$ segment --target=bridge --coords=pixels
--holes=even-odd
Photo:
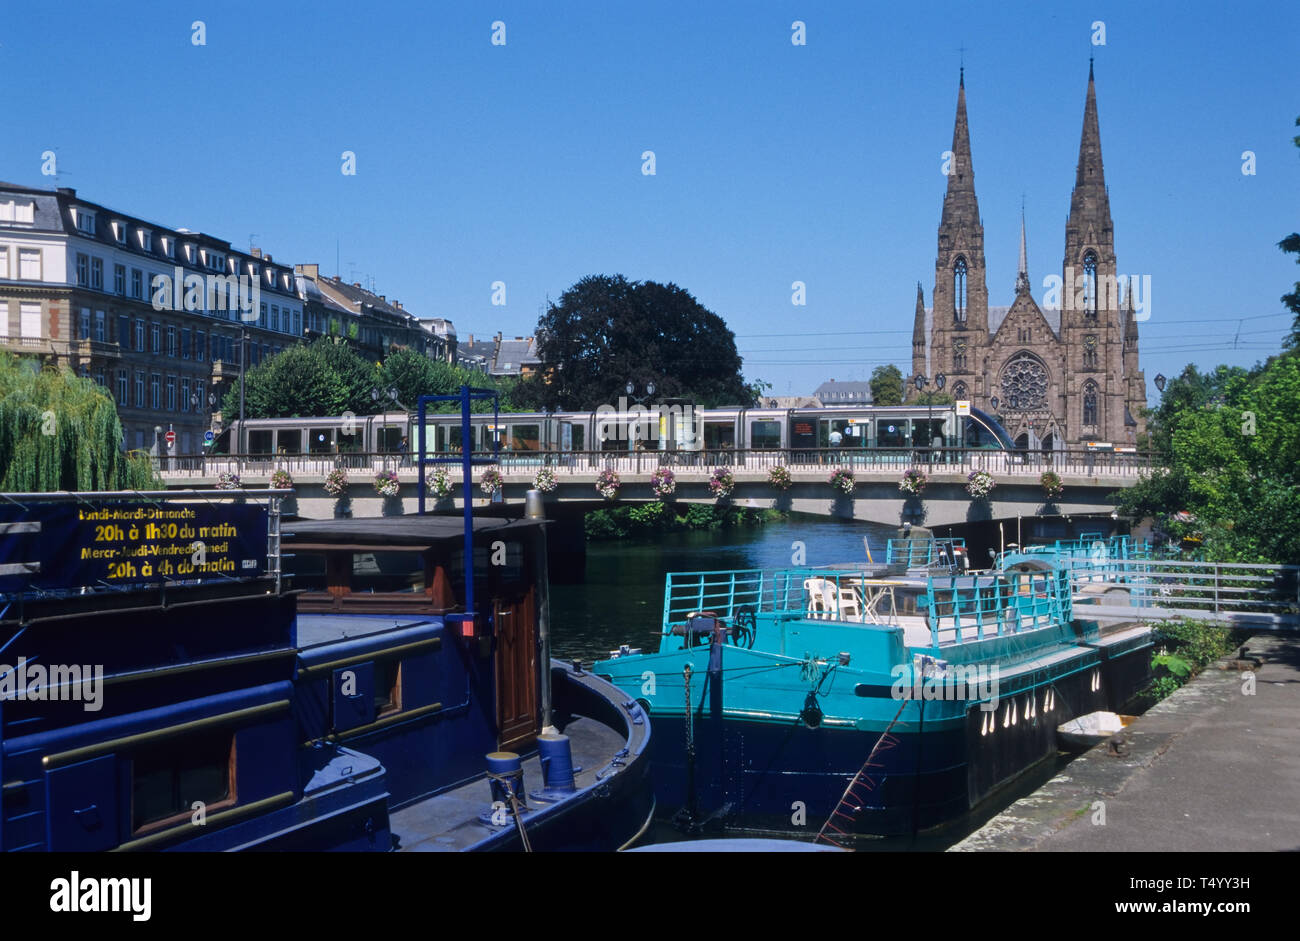
[[[1131,485],[1152,467],[1149,454],[1084,451],[1018,452],[966,449],[840,451],[836,450],[729,450],[638,452],[542,451],[502,452],[499,461],[505,503],[520,503],[543,467],[553,471],[556,483],[546,500],[568,516],[611,504],[596,491],[597,477],[608,468],[621,480],[616,503],[653,501],[652,475],[663,466],[671,470],[677,487],[670,499],[677,503],[718,503],[708,484],[714,468],[723,468],[733,476],[734,490],[726,499],[734,507],[781,510],[896,526],[904,522],[930,527],[1040,515],[1109,515],[1114,491]],[[352,452],[337,454],[275,455],[213,455],[159,458],[160,472],[168,488],[216,487],[222,474],[236,474],[242,487],[267,487],[277,469],[291,474],[295,492],[287,511],[308,518],[397,515],[417,512],[417,470],[409,454]],[[425,465],[446,467],[455,485],[452,496],[426,504],[434,512],[453,512],[463,507],[460,465]],[[973,499],[966,489],[969,474],[976,470],[991,473],[996,485],[988,499]],[[899,490],[901,475],[911,467],[927,474],[925,491],[917,497]],[[373,487],[374,476],[382,472],[396,472],[400,486],[397,497],[381,497]],[[338,467],[347,470],[350,485],[343,496],[330,496],[324,488],[326,476]],[[853,492],[845,493],[828,482],[835,470],[853,472]],[[1061,477],[1062,495],[1050,498],[1040,479],[1049,470]],[[790,487],[780,490],[768,477],[777,466],[789,471]],[[486,508],[491,502],[478,486],[482,471],[476,468],[473,500]]]

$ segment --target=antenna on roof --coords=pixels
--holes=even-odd
[[[256,233],[249,233],[249,249],[250,254],[255,245]]]

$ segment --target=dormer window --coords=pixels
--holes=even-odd
[[[115,238],[119,244],[125,245],[127,241],[127,224],[122,221],[114,221],[113,226]]]
[[[74,210],[77,229],[84,234],[93,236],[96,232],[95,214],[82,209]]]
[[[139,241],[142,249],[147,252],[153,252],[153,232],[141,229],[139,232]]]
[[[0,202],[0,222],[34,223],[35,202],[20,203],[14,200]]]
[[[248,272],[249,276],[255,278],[259,276],[260,272],[259,264],[250,261],[248,264]]]

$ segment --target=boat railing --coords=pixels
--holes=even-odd
[[[944,538],[908,539],[888,539],[885,562],[890,565],[905,564],[908,568],[919,567],[927,567],[934,564],[942,564],[953,565],[956,557],[953,549],[965,551],[966,546],[964,538]]]
[[[1069,570],[1059,568],[1043,571],[1013,571],[990,576],[959,577],[929,577],[923,602],[933,647],[1013,634],[1070,621],[1072,614],[1071,580]]]
[[[673,625],[685,622],[694,613],[709,611],[724,619],[731,619],[737,610],[747,605],[755,611],[771,609],[771,598],[765,599],[765,587],[770,585],[770,578],[758,570],[731,570],[681,573],[668,573],[665,584],[662,630],[665,634],[670,632]]]

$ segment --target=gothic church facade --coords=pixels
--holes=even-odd
[[[1138,331],[1131,295],[1118,277],[1108,194],[1104,179],[1093,71],[1090,65],[1080,149],[1066,230],[1059,306],[1043,310],[1034,299],[1028,273],[1023,212],[1015,297],[1009,308],[989,308],[986,280],[983,228],[974,185],[963,73],[960,79],[952,151],[940,224],[931,310],[928,319],[922,288],[918,282],[913,339],[912,376],[906,386],[912,399],[918,394],[911,379],[918,375],[946,377],[945,392],[999,417],[1018,445],[1038,449],[1076,448],[1098,440],[1129,447],[1144,430],[1145,379],[1138,367]]]

